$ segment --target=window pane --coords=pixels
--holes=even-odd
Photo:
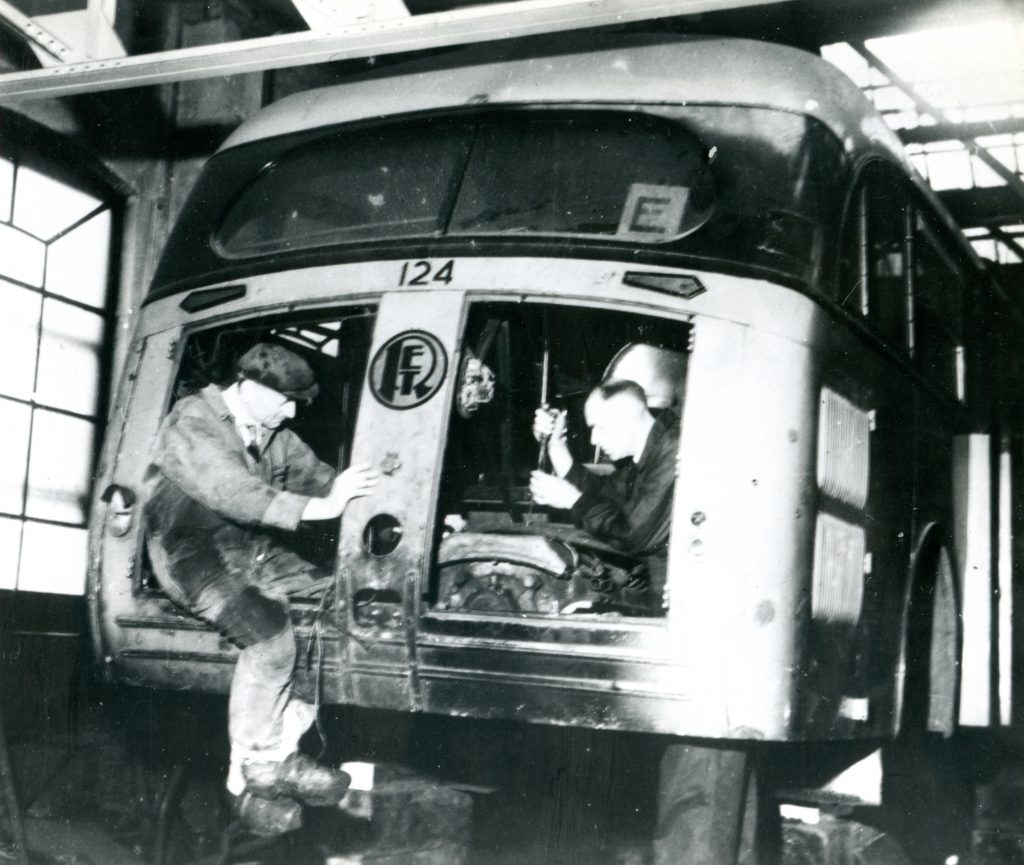
[[[892,170],[880,166],[867,177],[869,210],[868,229],[868,269],[869,315],[876,327],[895,348],[906,348],[906,297],[903,248],[906,231],[906,214],[909,203],[902,183]]]
[[[0,519],[0,589],[16,589],[17,581],[19,545],[20,541],[22,524],[20,520],[10,519]]]
[[[379,130],[340,139],[332,137],[292,152],[260,173],[231,208],[217,234],[217,241],[231,257],[375,238],[436,235],[442,233],[445,204],[457,184],[471,130],[434,124],[428,130],[418,127]]]
[[[43,324],[36,392],[36,397],[39,402],[84,414],[92,414],[95,409],[99,385],[98,380],[99,354],[102,338],[103,322],[99,316],[52,299],[45,299],[43,307]]]
[[[77,595],[84,594],[87,563],[87,532],[81,529],[27,522],[25,526],[18,585],[21,590]]]
[[[32,427],[32,443],[29,473],[29,486],[26,513],[31,517],[76,523],[84,523],[90,486],[94,428],[91,422],[37,409]]]
[[[945,237],[928,221],[918,215],[914,237],[915,293],[914,349],[915,359],[924,373],[953,393],[958,391],[956,360],[956,348],[962,344],[964,305],[962,281],[955,265],[957,250],[953,242]]]
[[[452,219],[452,233],[547,232],[620,235],[649,243],[692,231],[704,222],[714,201],[704,145],[676,124],[658,123],[629,115],[607,118],[584,115],[519,119],[483,124],[478,131]]]
[[[0,343],[4,348],[4,355],[8,358],[16,358],[17,362],[0,363],[0,394],[28,399],[32,396],[35,372],[41,302],[41,295],[36,292],[24,289],[0,279],[0,308],[4,309],[0,320]]]
[[[4,159],[0,159],[0,221],[9,222],[11,217],[13,188],[14,164],[8,160]]]
[[[101,204],[100,200],[22,165],[18,170],[14,206],[14,224],[41,239],[48,240],[69,227],[95,209]]]
[[[3,253],[0,257],[0,275],[37,287],[42,287],[45,259],[45,244],[22,232],[0,223],[0,249]]]
[[[110,210],[105,210],[68,234],[53,242],[48,249],[46,277],[46,289],[50,292],[63,295],[92,306],[103,307],[106,299],[109,261],[111,217]]]
[[[971,172],[970,156],[964,148],[951,151],[929,153],[927,158],[931,183],[934,189],[939,190],[958,188],[966,189],[973,186],[973,178]]]
[[[3,431],[4,449],[4,459],[0,461],[0,512],[19,515],[22,513],[22,500],[27,464],[30,411],[29,406],[0,398],[0,427]]]

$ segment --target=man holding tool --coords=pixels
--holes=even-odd
[[[609,475],[597,475],[574,461],[566,442],[565,413],[541,408],[535,414],[533,431],[551,462],[554,475],[536,469],[531,476],[531,493],[536,503],[570,511],[574,523],[598,539],[646,562],[649,574],[650,590],[660,597],[665,587],[666,565],[679,430],[678,416],[667,410],[655,418],[648,408],[644,390],[632,380],[604,381],[591,391],[584,409],[593,444],[619,466]]]

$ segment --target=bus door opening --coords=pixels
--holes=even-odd
[[[567,413],[567,444],[576,463],[599,475],[617,470],[593,445],[583,409],[594,386],[607,379],[629,379],[643,386],[651,414],[680,415],[684,406],[685,374],[692,326],[682,321],[623,311],[541,303],[482,302],[471,305],[464,333],[441,481],[437,531],[426,605],[434,614],[455,613],[540,616],[617,615],[664,618],[668,602],[663,583],[638,556],[576,526],[569,511],[539,505],[530,497],[530,475],[536,469],[552,472],[542,447],[532,434],[534,412],[541,404]]]
[[[348,465],[374,320],[374,310],[360,307],[299,315],[267,316],[194,332],[187,338],[173,388],[171,403],[211,384],[226,387],[236,379],[235,361],[257,342],[275,342],[302,356],[313,368],[320,391],[309,405],[299,405],[289,427],[311,448],[320,460],[341,470]],[[297,532],[281,532],[274,539],[320,568],[334,572],[338,542],[338,521],[301,522]],[[147,558],[139,581],[143,592],[160,592]],[[275,478],[274,483],[286,488],[287,478]]]

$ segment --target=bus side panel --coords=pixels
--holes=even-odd
[[[914,387],[902,367],[839,324],[833,324],[823,361],[818,482],[830,489],[829,471],[853,471],[861,456],[867,456],[866,496],[863,505],[851,500],[857,496],[819,490],[818,519],[829,519],[863,532],[863,561],[859,574],[850,573],[850,584],[830,587],[825,579],[816,581],[812,564],[812,591],[820,594],[812,605],[800,703],[800,727],[804,736],[834,738],[891,734],[897,722],[902,630],[910,558],[914,545]],[[866,439],[851,440],[841,427],[842,418],[827,417],[826,402],[838,399],[848,404],[850,414],[865,421]],[[830,442],[850,451],[825,455]],[[823,596],[830,588],[835,592],[831,607]],[[834,424],[831,439],[825,426],[829,420]]]
[[[813,486],[807,467],[813,464],[815,409],[813,356],[805,339],[813,327],[812,304],[792,294],[792,335],[780,335],[729,322],[711,320],[699,322],[689,384],[680,469],[681,484],[674,517],[673,598],[678,600],[673,627],[698,680],[699,722],[686,732],[697,735],[783,740],[791,737],[791,715],[802,623],[806,615],[806,588],[802,579],[808,568]]]

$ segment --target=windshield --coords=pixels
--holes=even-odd
[[[407,256],[410,242],[467,244],[470,254],[508,254],[510,245],[529,244],[529,254],[631,255],[635,249],[700,258],[714,269],[754,266],[810,283],[827,270],[825,238],[836,235],[848,175],[839,142],[818,122],[798,114],[746,106],[689,105],[612,111],[562,107],[493,109],[314,130],[258,141],[222,152],[208,163],[169,241],[154,280],[153,294],[204,278],[228,278],[283,269],[283,259],[327,261],[345,259],[373,243],[379,250],[392,243]]]
[[[216,235],[223,254],[233,257],[374,238],[506,233],[572,234],[619,236],[650,243],[693,231],[707,216],[714,201],[705,146],[680,126],[633,115],[577,115],[516,113],[488,119],[445,118],[398,124],[352,134],[334,135],[288,153],[262,171],[232,206]]]

